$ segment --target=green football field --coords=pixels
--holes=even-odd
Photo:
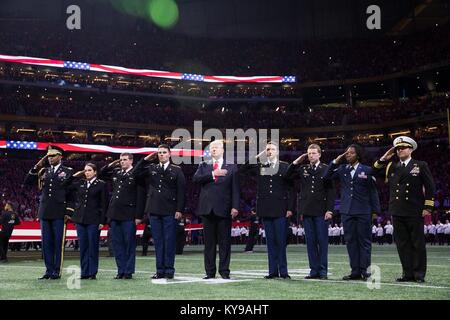
[[[303,280],[309,272],[305,245],[288,245],[288,258],[289,270],[292,280],[266,280],[262,278],[267,273],[267,256],[264,246],[257,246],[254,253],[242,253],[243,246],[234,246],[231,261],[231,280],[214,279],[210,280],[201,280],[204,274],[202,246],[185,247],[185,253],[176,257],[176,272],[174,280],[150,280],[155,270],[155,260],[153,251],[146,257],[137,256],[136,273],[132,280],[113,280],[116,271],[114,258],[103,257],[107,252],[102,252],[98,280],[77,280],[77,275],[69,270],[73,267],[78,267],[78,254],[71,249],[67,249],[64,264],[64,274],[60,280],[37,280],[44,272],[43,262],[38,252],[13,252],[9,254],[9,263],[0,264],[0,299],[96,299],[158,299],[177,300],[192,299],[197,300],[212,299],[216,300],[281,299],[286,300],[311,299],[391,299],[450,299],[450,247],[428,247],[428,275],[424,284],[408,283],[396,283],[394,279],[400,275],[401,269],[395,246],[382,246],[374,245],[372,255],[372,264],[379,268],[380,282],[371,282],[371,289],[366,282],[358,281],[345,282],[340,279],[349,272],[348,257],[344,246],[330,246],[329,259],[329,280]]]

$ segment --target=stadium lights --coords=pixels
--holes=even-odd
[[[407,131],[403,131],[392,133],[389,134],[391,138],[398,135],[403,135],[410,134],[410,132],[408,129]]]
[[[192,138],[185,141],[188,141],[186,142],[195,141],[200,141],[207,142],[211,141],[208,139],[204,139]]]
[[[113,134],[107,133],[95,133],[94,132],[93,137],[102,136],[109,136],[111,139],[113,136]]]
[[[22,129],[17,129],[16,131],[17,133],[22,132],[34,132],[37,130],[33,129],[29,129],[21,128]]]

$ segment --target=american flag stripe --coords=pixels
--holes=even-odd
[[[65,151],[72,152],[103,153],[114,153],[118,154],[126,152],[137,154],[149,154],[157,152],[158,148],[152,147],[141,147],[119,146],[110,146],[94,144],[81,144],[59,143],[38,142],[26,141],[10,141],[0,140],[0,148],[9,149],[46,150],[49,145],[60,147]],[[203,150],[187,149],[171,149],[172,156],[186,156],[203,157]]]
[[[190,81],[206,82],[227,83],[291,83],[296,82],[296,76],[251,76],[247,77],[231,76],[226,76],[204,75],[177,72],[127,68],[123,67],[98,64],[92,64],[83,62],[56,60],[41,58],[18,56],[0,55],[0,61],[33,65],[37,65],[54,67],[86,70],[119,74],[125,74],[139,76],[152,77]]]
[[[251,82],[249,83],[256,82],[270,82],[274,83],[281,82],[283,81],[281,81],[283,77],[279,76],[258,76],[246,77],[226,76],[205,76],[205,82]]]
[[[15,226],[10,239],[9,242],[20,242],[37,241],[41,241],[41,227],[39,222],[35,221],[22,221],[20,224]],[[74,223],[68,222],[66,228],[66,240],[73,240],[77,239],[77,234],[76,227]],[[185,231],[199,230],[203,230],[203,224],[185,224]],[[251,223],[247,221],[245,222],[232,222],[232,227],[249,227]],[[142,236],[144,229],[144,224],[138,224],[136,227],[136,236]],[[102,229],[100,235],[102,239],[107,237],[107,230],[110,228],[106,224]],[[1,231],[1,224],[0,229]]]

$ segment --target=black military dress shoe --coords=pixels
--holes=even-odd
[[[230,276],[228,275],[221,275],[222,279],[230,279]]]
[[[264,276],[264,279],[275,279],[280,277],[277,275],[269,275],[271,274]]]
[[[90,279],[90,276],[81,276],[80,278],[81,280]]]
[[[132,274],[124,274],[123,279],[130,280],[128,279],[132,279]]]
[[[281,275],[280,278],[289,280],[290,279],[292,278],[287,274],[285,275]]]
[[[319,275],[314,276],[311,275],[305,276],[304,280],[305,279],[319,279]]]
[[[425,281],[425,279],[423,278],[417,278],[416,277],[415,282],[420,283],[424,283]]]
[[[62,277],[58,275],[51,275],[49,279],[54,280],[60,279]]]
[[[160,279],[164,278],[164,275],[163,274],[159,274],[158,273],[154,274],[151,278],[152,279]]]
[[[124,275],[122,274],[118,274],[113,278],[116,279],[123,279]]]
[[[38,278],[38,280],[50,279],[50,275],[44,274],[46,275],[41,276],[43,277]]]
[[[323,280],[328,280],[328,277],[324,275],[318,277],[320,278],[318,279]]]
[[[365,281],[369,279],[371,276],[371,274],[367,273],[365,274],[363,274],[361,275],[361,279]]]
[[[209,279],[213,279],[216,277],[214,276],[207,275],[203,277],[204,280]]]
[[[403,276],[401,277],[396,279],[396,282],[413,282],[414,280],[414,278],[410,277]]]
[[[96,280],[96,278],[97,280],[96,275],[92,275],[88,278],[91,280]]]
[[[362,276],[360,275],[351,275],[353,274],[345,276],[341,279],[345,281],[354,280],[362,280]]]
[[[165,277],[167,279],[173,279],[174,278],[174,274],[166,274]]]

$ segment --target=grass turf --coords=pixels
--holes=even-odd
[[[75,277],[67,272],[68,266],[79,266],[78,254],[67,248],[64,264],[65,271],[61,280],[37,280],[45,271],[39,252],[13,252],[9,254],[9,262],[0,265],[0,300],[9,299],[96,299],[156,299],[179,300],[189,299],[200,300],[210,299],[219,300],[237,300],[260,299],[269,300],[330,299],[351,300],[355,299],[372,300],[389,300],[398,299],[407,300],[450,299],[450,247],[428,247],[428,271],[425,283],[396,283],[395,278],[401,275],[401,267],[395,246],[373,246],[372,257],[372,264],[379,266],[381,275],[380,289],[369,289],[366,283],[361,281],[344,282],[340,279],[349,273],[348,257],[345,246],[329,246],[329,281],[303,279],[309,270],[305,245],[288,245],[288,265],[292,280],[266,280],[262,277],[267,274],[267,255],[264,246],[257,246],[255,252],[251,254],[242,252],[243,246],[233,246],[231,261],[231,281],[219,279],[215,280],[201,280],[204,274],[202,246],[186,247],[183,255],[176,256],[176,272],[174,280],[149,280],[155,271],[155,260],[153,251],[146,257],[138,256],[136,262],[136,272],[132,280],[114,280],[116,269],[114,258],[105,257],[106,252],[102,252],[98,280],[80,280],[80,289],[68,289],[68,284],[76,284]]]

